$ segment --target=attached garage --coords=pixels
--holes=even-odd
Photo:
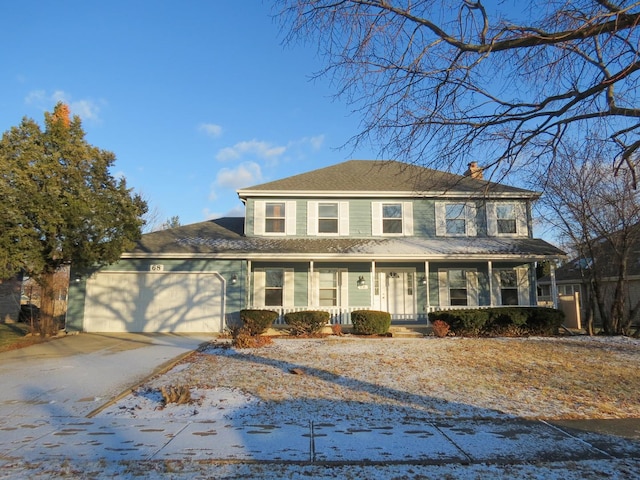
[[[213,272],[173,272],[99,272],[87,279],[83,329],[88,332],[171,332],[182,333],[221,332],[224,326],[225,282],[220,274]]]

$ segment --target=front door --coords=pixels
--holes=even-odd
[[[415,296],[415,276],[414,271],[394,269],[386,269],[377,271],[379,298],[378,303],[380,310],[389,312],[392,316],[392,320],[397,321],[411,321],[415,320],[416,305]]]

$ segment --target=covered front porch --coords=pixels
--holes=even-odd
[[[463,308],[528,307],[537,305],[535,266],[533,259],[521,260],[503,259],[481,261],[468,259],[427,260],[420,262],[391,260],[359,261],[317,260],[280,262],[272,261],[247,261],[247,308],[276,310],[280,315],[275,325],[284,325],[284,314],[291,312],[313,310],[329,311],[332,325],[350,325],[352,311],[368,309],[386,311],[391,314],[393,325],[427,325],[429,312]]]

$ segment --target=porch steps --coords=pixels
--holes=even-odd
[[[431,328],[425,325],[392,325],[389,329],[389,331],[393,337],[400,338],[420,338],[431,333]]]

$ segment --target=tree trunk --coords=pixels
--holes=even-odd
[[[54,281],[55,272],[45,272],[38,280],[41,290],[40,312],[39,329],[40,334],[44,336],[49,335],[53,335],[57,333],[55,322]]]

